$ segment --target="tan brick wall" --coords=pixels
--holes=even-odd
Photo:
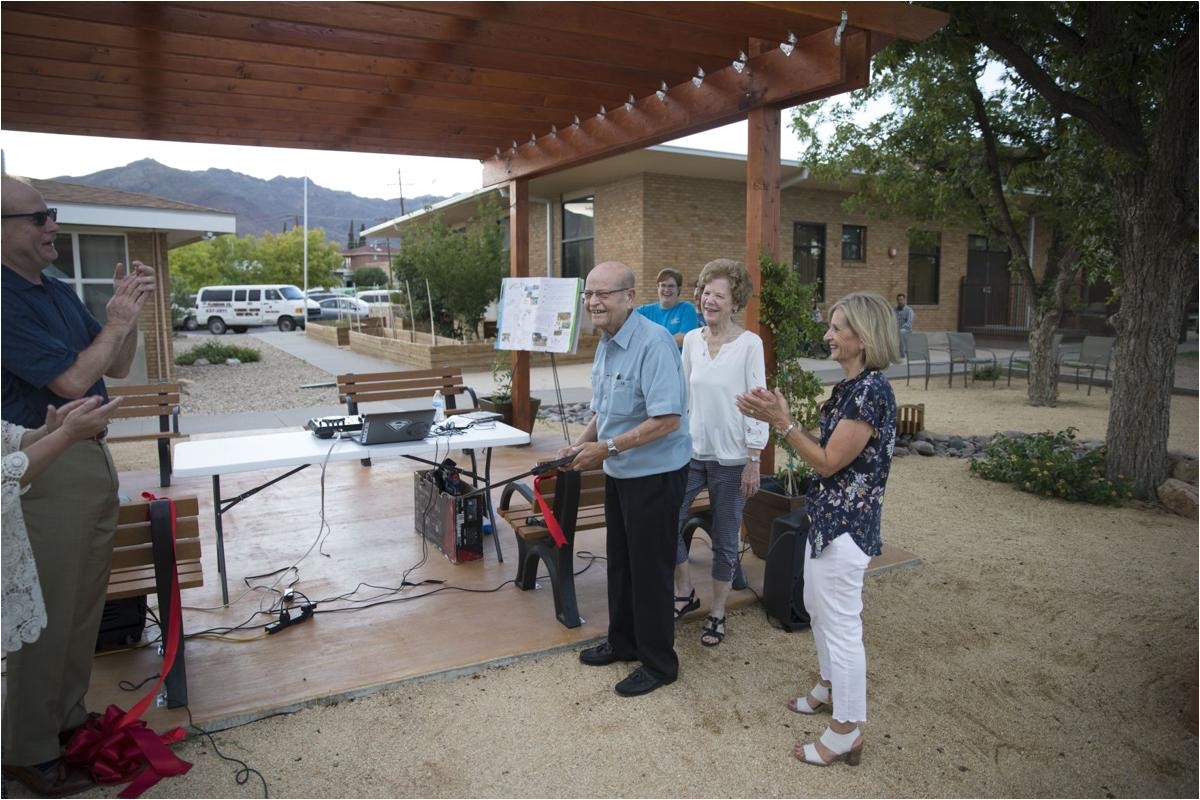
[[[645,239],[644,227],[648,216],[644,208],[643,174],[598,187],[595,192],[595,259],[597,264],[612,261],[618,261],[626,264],[634,271],[639,298],[645,298],[645,265],[643,251]],[[653,274],[649,284],[653,286]]]
[[[166,234],[162,232],[138,231],[127,231],[126,236],[129,257],[131,261],[140,261],[155,268],[157,279],[157,288],[152,302],[147,302],[139,318],[138,329],[141,335],[147,383],[172,382],[175,378],[173,331],[170,310],[171,285],[169,271],[169,260]]]

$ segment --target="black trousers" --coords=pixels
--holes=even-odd
[[[678,672],[678,659],[674,649],[673,579],[679,510],[686,488],[688,465],[677,470],[629,479],[607,478],[605,504],[607,528],[608,598],[610,621],[608,639],[615,654],[621,659],[638,659],[649,673],[662,680],[675,680]]]

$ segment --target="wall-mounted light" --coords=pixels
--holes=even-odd
[[[888,248],[888,254],[889,258],[894,258],[898,255],[898,250],[895,246]]]

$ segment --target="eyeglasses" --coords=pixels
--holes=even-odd
[[[584,290],[581,295],[585,301],[589,301],[598,296],[601,300],[605,300],[611,295],[620,292],[631,290],[634,287],[625,287],[611,290]]]
[[[661,291],[669,293],[673,293],[678,291],[678,286],[673,283],[658,283],[657,288]]]
[[[57,221],[58,208],[47,208],[47,209],[34,212],[11,214],[3,214],[1,218],[6,219],[27,217],[32,219],[33,223],[36,227],[42,227],[46,224],[47,220],[52,220]]]

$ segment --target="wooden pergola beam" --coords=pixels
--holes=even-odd
[[[762,107],[785,107],[856,88],[860,75],[865,75],[869,65],[869,33],[847,29],[840,45],[834,45],[832,31],[822,31],[798,42],[790,57],[776,47],[750,59],[740,74],[732,64],[705,76],[700,87],[689,81],[670,87],[664,99],[651,95],[637,100],[629,111],[625,106],[609,109],[605,117],[591,116],[554,134],[507,149],[484,162],[483,186],[488,186],[520,177],[533,177],[642,148],[702,130],[744,119],[749,110]]]

